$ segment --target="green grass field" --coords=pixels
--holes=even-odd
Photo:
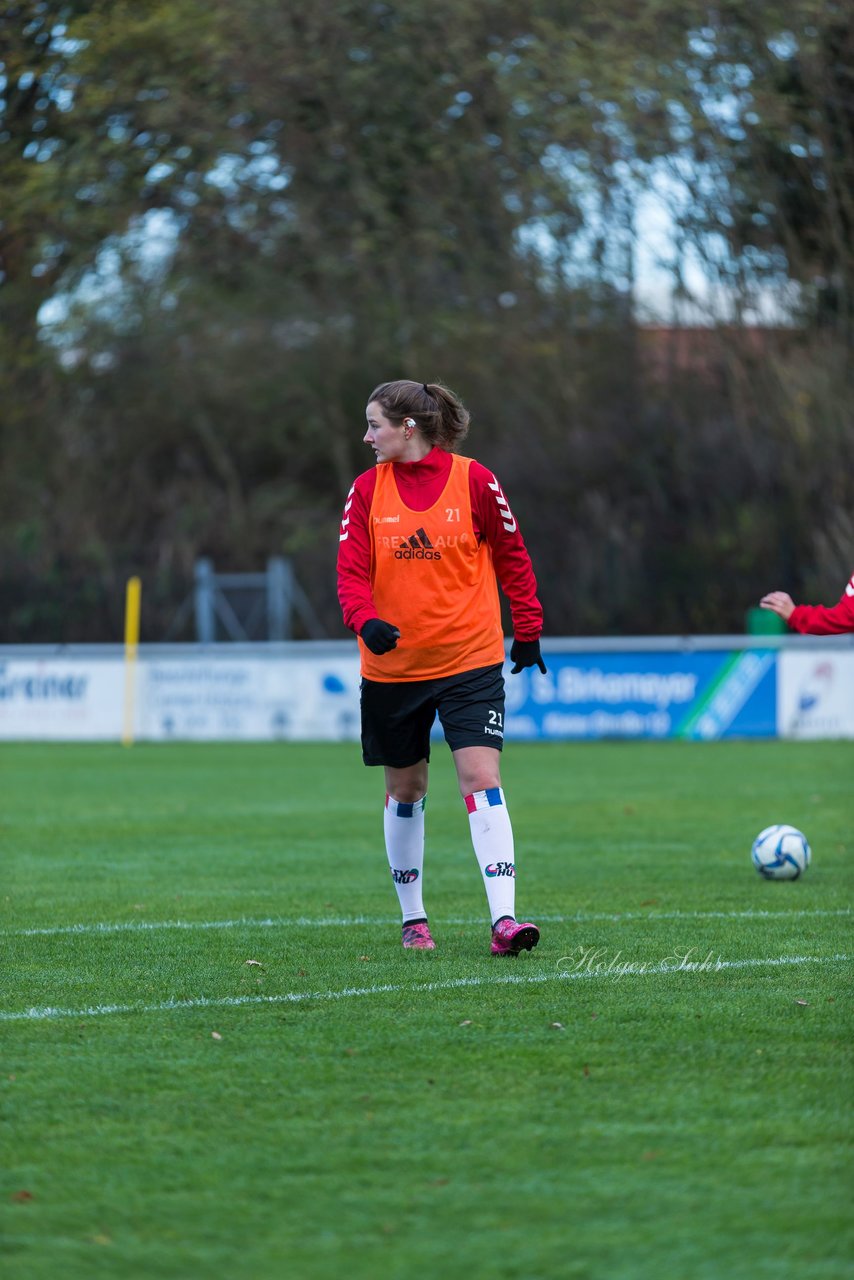
[[[424,886],[437,952],[402,953],[396,900],[382,849],[382,773],[363,769],[353,745],[0,746],[2,896],[0,1270],[12,1280],[64,1277],[392,1278],[445,1276],[625,1280],[837,1280],[851,1274],[849,968],[854,743],[673,743],[510,746],[503,779],[517,838],[518,911],[542,924],[541,947],[514,960],[491,958],[485,900],[447,750],[437,745],[431,777]],[[753,835],[775,820],[801,826],[813,843],[813,867],[796,883],[764,883],[748,860]]]

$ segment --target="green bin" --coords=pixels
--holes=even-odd
[[[772,611],[757,606],[749,609],[746,614],[746,632],[750,635],[778,635],[786,633],[788,629],[784,620],[777,614]]]

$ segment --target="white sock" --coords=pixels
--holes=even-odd
[[[417,801],[409,803],[397,801],[387,795],[384,812],[384,832],[388,860],[401,908],[403,923],[427,919],[423,904],[422,883],[424,845],[424,811],[426,795]]]
[[[515,918],[515,872],[513,832],[502,788],[492,788],[475,792],[464,798],[469,815],[472,843],[482,874],[493,925],[500,919],[507,916]]]

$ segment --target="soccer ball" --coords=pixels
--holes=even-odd
[[[811,860],[811,851],[808,841],[801,831],[787,824],[777,824],[768,827],[759,834],[753,843],[751,854],[753,863],[760,875],[767,879],[783,880],[796,879],[808,868]]]

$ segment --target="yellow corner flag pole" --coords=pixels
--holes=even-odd
[[[141,591],[141,582],[139,577],[134,576],[128,580],[126,588],[125,633],[125,682],[122,745],[131,746],[134,740],[134,725],[136,669],[140,623]]]

